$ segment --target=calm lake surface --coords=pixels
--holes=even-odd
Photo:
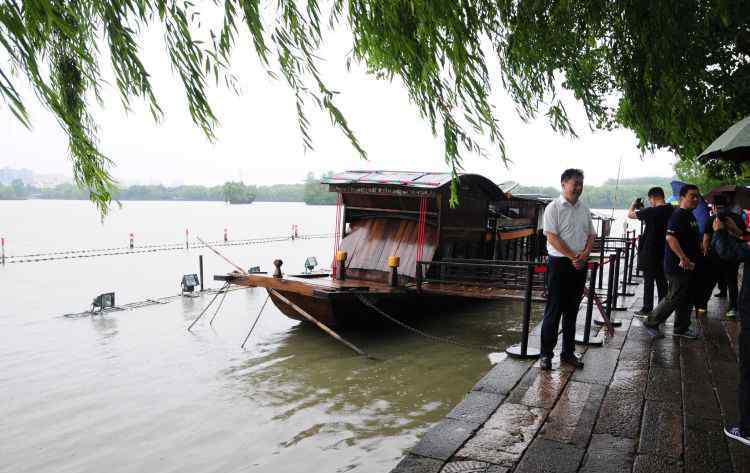
[[[212,297],[182,298],[172,303],[94,317],[68,318],[62,314],[84,311],[98,293],[115,291],[118,304],[175,295],[182,275],[197,272],[197,255],[204,255],[207,287],[219,287],[210,277],[233,268],[205,248],[164,252],[5,265],[0,271],[0,472],[219,472],[260,471],[381,472],[390,470],[428,427],[443,417],[502,355],[434,343],[388,323],[368,331],[346,331],[344,335],[380,361],[359,358],[315,328],[285,318],[270,302],[244,351],[240,345],[267,294],[262,289],[246,289],[230,292],[212,327],[206,316],[190,333],[185,330]],[[221,203],[126,202],[101,223],[93,206],[86,201],[0,201],[0,236],[6,237],[6,254],[15,255],[62,250],[126,246],[129,232],[135,232],[136,245],[184,242],[185,229],[207,240],[220,240],[226,227],[231,239],[289,235],[293,223],[305,234],[332,232],[334,207],[312,207],[299,203],[257,203],[247,206],[227,206]],[[469,343],[503,347],[519,341],[522,304],[509,302],[471,304],[450,313],[424,313],[417,327],[430,333]],[[332,259],[331,238],[220,248],[227,257],[245,267],[257,265],[270,270],[272,259],[281,258],[287,271],[301,270],[305,257],[315,255],[323,265]],[[534,307],[534,318],[539,319],[542,307]]]

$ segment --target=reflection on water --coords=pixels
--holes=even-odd
[[[378,359],[361,358],[314,327],[288,320],[270,303],[244,351],[239,346],[267,293],[257,289],[231,291],[211,328],[212,308],[190,334],[186,328],[214,295],[180,299],[169,304],[87,318],[69,319],[60,315],[85,309],[100,292],[116,291],[119,304],[175,294],[181,275],[196,272],[198,250],[159,254],[123,256],[64,262],[0,266],[0,331],[4,334],[0,349],[0,472],[211,472],[388,471],[430,425],[445,415],[501,355],[436,343],[384,321],[367,331],[348,330],[341,334]],[[295,221],[311,232],[325,232],[333,221],[333,208],[311,208],[296,204],[232,207],[210,204],[138,203],[138,212],[118,223],[117,230],[146,228],[164,242],[171,228],[185,229],[185,215],[198,222],[215,222],[236,221],[248,225],[242,235],[252,236],[261,222],[267,236]],[[505,347],[520,337],[521,304],[514,302],[472,303],[447,313],[426,312],[412,324],[428,333],[470,344]],[[331,260],[330,240],[309,240],[264,246],[228,247],[221,250],[237,264],[270,266],[272,259],[282,257],[290,271],[313,254],[320,261]],[[29,248],[60,249],[45,229],[45,222],[64,214],[67,203],[34,203],[32,210],[7,212],[0,201],[0,211],[13,228],[23,228]],[[109,227],[68,212],[69,233],[104,234]],[[204,251],[207,286],[217,287],[210,275],[231,270],[221,259]],[[542,307],[534,306],[534,319],[538,321]],[[107,243],[117,240],[117,235],[104,236]]]
[[[365,333],[350,330],[341,334],[378,360],[356,356],[313,326],[300,324],[272,342],[273,348],[263,347],[257,356],[223,371],[231,388],[270,408],[274,414],[269,421],[286,424],[296,434],[276,446],[279,453],[311,438],[324,450],[337,449],[343,446],[375,449],[379,439],[414,437],[427,426],[443,417],[490,366],[488,353],[431,341],[386,322]],[[516,341],[521,328],[519,316],[520,303],[492,302],[473,305],[444,314],[433,314],[418,321],[415,327],[428,333],[470,344],[504,347]],[[386,458],[382,466],[386,468],[393,459]],[[534,318],[540,316],[538,306]]]

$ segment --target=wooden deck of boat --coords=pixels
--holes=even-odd
[[[329,276],[321,277],[308,277],[301,275],[290,275],[286,274],[281,278],[277,278],[264,274],[231,274],[226,280],[237,285],[261,287],[293,292],[304,295],[313,296],[315,292],[355,291],[361,289],[370,293],[381,294],[390,294],[403,293],[407,291],[407,287],[392,287],[385,283],[356,279],[336,280]],[[220,276],[215,278],[224,278]]]
[[[282,278],[277,278],[264,274],[254,274],[244,275],[236,274],[229,277],[230,282],[237,285],[252,286],[268,288],[284,291],[288,291],[312,297],[324,293],[357,292],[357,288],[372,294],[395,294],[414,293],[419,291],[414,283],[396,287],[392,287],[385,283],[355,279],[337,280],[330,277],[306,277],[302,275],[286,275]],[[438,282],[428,281],[422,284],[421,292],[426,294],[489,300],[525,300],[525,293],[524,289],[509,289],[487,284],[462,282]],[[544,301],[541,291],[534,290],[532,298],[535,302]]]

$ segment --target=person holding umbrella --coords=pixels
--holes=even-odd
[[[739,356],[739,381],[737,398],[740,416],[739,423],[724,428],[725,435],[750,447],[750,271],[745,270],[743,276],[742,287],[739,298],[739,311],[741,330],[738,338]],[[727,230],[728,226],[732,225],[729,218],[717,218],[712,222],[714,233],[712,240],[712,247],[722,259],[736,263],[750,261],[750,248],[748,244],[732,237]]]
[[[716,297],[729,295],[729,306],[726,316],[730,318],[736,318],[738,291],[738,277],[739,263],[735,261],[723,261],[716,253],[711,244],[713,233],[714,235],[713,224],[718,219],[722,221],[728,232],[734,238],[741,239],[746,229],[743,219],[736,213],[732,212],[729,206],[729,200],[726,194],[713,195],[714,207],[714,214],[710,218],[703,237],[703,251],[708,260],[709,271],[707,283],[704,292],[704,301],[706,305],[716,283],[719,282],[720,293]]]

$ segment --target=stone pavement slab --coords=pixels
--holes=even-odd
[[[528,451],[523,457],[515,471],[517,473],[573,473],[577,471],[582,457],[586,449],[575,447],[575,446],[541,438],[537,438],[531,445]]]
[[[455,457],[488,462],[504,466],[511,467],[517,462],[536,434],[547,415],[547,411],[543,409],[510,403],[505,401],[479,431],[457,453]]]
[[[723,422],[701,418],[687,414],[686,419],[685,450],[684,457],[685,473],[713,473],[728,472],[732,470],[731,460],[723,432]]]
[[[440,473],[508,473],[510,469],[498,465],[494,465],[489,463],[469,460],[459,460],[447,463],[443,468]]]
[[[647,400],[645,405],[639,444],[639,453],[658,455],[664,457],[681,458],[683,450],[683,420],[680,406],[678,404]]]
[[[634,439],[638,437],[640,429],[643,400],[648,378],[648,370],[627,370],[618,368],[615,374],[604,399],[594,431],[597,434],[606,434]]]
[[[419,456],[428,457],[441,460],[448,460],[464,443],[479,426],[479,424],[446,418],[428,430],[415,447],[411,448],[411,453]]]
[[[442,461],[435,459],[417,456],[412,454],[407,454],[391,472],[392,473],[439,473],[443,465]]]
[[[472,423],[480,424],[485,422],[497,408],[504,399],[503,395],[489,392],[471,391],[446,417],[452,419],[460,420]]]
[[[657,341],[652,345],[650,360],[652,367],[667,369],[671,369],[680,370],[680,344],[678,339],[674,339],[670,340],[665,338]]]
[[[649,376],[648,387],[646,391],[646,399],[655,401],[659,401],[678,404],[682,404],[682,393],[681,378],[679,369],[667,369],[652,366],[649,372]]]
[[[547,371],[533,366],[524,376],[517,387],[512,392],[508,397],[507,401],[511,403],[515,403],[533,407],[538,407],[549,409],[553,406],[563,389],[570,375],[570,370],[553,370]]]
[[[592,438],[581,468],[580,473],[631,473],[633,467],[635,456],[635,441],[631,439],[616,437],[605,434],[595,434]]]
[[[608,385],[614,372],[620,351],[606,348],[588,349],[583,360],[585,364],[584,369],[576,370],[571,377],[572,380],[576,381]]]
[[[584,449],[587,445],[605,392],[605,387],[601,385],[571,381],[566,387],[540,432],[540,437],[562,443],[569,443]]]
[[[637,455],[634,464],[633,473],[683,473],[682,461],[678,459],[653,455]]]
[[[507,395],[520,380],[533,364],[534,360],[520,360],[507,358],[494,366],[474,387],[472,390]]]

